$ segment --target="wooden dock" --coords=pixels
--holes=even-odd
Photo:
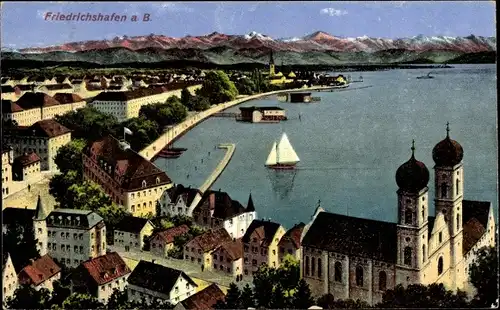
[[[210,188],[220,176],[227,166],[232,158],[234,154],[235,148],[235,144],[228,143],[226,144],[222,144],[218,145],[218,149],[226,149],[226,153],[220,163],[216,166],[215,170],[211,173],[207,180],[201,185],[199,189],[200,193],[196,195],[188,210],[188,216],[192,216],[192,213],[195,207],[200,203],[201,199],[207,190],[211,189]]]

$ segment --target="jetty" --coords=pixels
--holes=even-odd
[[[231,143],[223,144],[218,145],[218,149],[226,149],[226,153],[223,158],[219,163],[214,170],[210,175],[200,187],[199,192],[195,197],[192,202],[187,212],[188,216],[192,216],[192,213],[197,205],[199,204],[203,196],[210,188],[220,176],[227,166],[232,158],[233,157],[236,145]]]

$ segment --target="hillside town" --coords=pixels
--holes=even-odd
[[[328,212],[328,202],[317,202],[314,213],[291,227],[260,217],[250,191],[246,201],[235,201],[227,191],[206,187],[194,188],[180,184],[154,163],[153,158],[178,136],[206,118],[229,107],[261,96],[294,90],[330,88],[350,84],[350,79],[341,75],[329,76],[323,73],[287,71],[286,66],[275,66],[271,51],[268,70],[245,72],[188,70],[160,74],[132,72],[122,75],[15,75],[2,77],[2,209],[3,253],[2,270],[4,307],[12,309],[81,309],[202,309],[395,307],[400,297],[419,287],[424,301],[430,293],[447,307],[485,306],[490,301],[478,285],[477,274],[483,270],[485,258],[495,252],[497,228],[491,202],[468,200],[464,187],[468,166],[461,143],[452,139],[453,132],[448,124],[432,150],[434,169],[434,197],[429,196],[430,172],[426,165],[417,159],[425,156],[414,144],[408,147],[408,160],[394,172],[398,191],[393,204],[399,220],[393,223],[354,217]],[[435,213],[429,213],[430,201],[434,203]],[[418,306],[429,307],[435,305],[422,302]]]

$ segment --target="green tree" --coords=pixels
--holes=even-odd
[[[324,309],[334,309],[336,308],[335,301],[333,294],[329,293],[319,297],[316,303],[318,306]]]
[[[114,129],[115,136],[120,137],[122,136],[125,127],[132,131],[132,135],[127,135],[126,140],[130,145],[131,148],[136,151],[139,151],[157,139],[160,135],[160,128],[158,124],[156,119],[151,120],[141,116],[142,117],[132,118],[127,120],[117,125]]]
[[[218,70],[219,71],[211,71],[207,72],[200,91],[200,95],[204,97],[208,98],[211,104],[217,104],[229,101],[234,100],[238,94],[238,91],[235,86],[233,82],[231,82],[227,74],[222,71]]]
[[[122,291],[115,289],[112,294],[108,300],[107,307],[107,309],[112,310],[120,310],[139,309],[141,305],[137,302],[132,302],[128,301],[128,294],[126,289]]]
[[[241,305],[243,309],[247,309],[251,307],[255,307],[256,305],[254,297],[253,291],[249,284],[246,284],[243,289],[241,293]]]
[[[474,298],[474,305],[478,307],[489,307],[494,303],[495,303],[499,295],[498,292],[498,260],[496,248],[492,247],[484,247],[478,250],[476,260],[470,268],[469,273],[470,281],[475,287],[477,292]]]
[[[274,274],[275,270],[271,268],[266,265],[261,265],[258,270],[254,273],[253,278],[254,292],[254,296],[256,303],[257,307],[270,308],[270,303],[273,297],[273,293],[275,285],[275,279]]]
[[[157,103],[141,107],[139,114],[139,116],[145,119],[153,121],[159,126],[159,131],[162,131],[166,126],[176,124],[183,121],[187,116],[187,108],[181,103],[179,98],[175,96],[172,96],[167,99],[166,103]]]
[[[70,170],[65,174],[57,174],[53,176],[50,180],[49,185],[49,192],[55,199],[58,204],[61,205],[63,204],[68,205],[65,201],[68,200],[66,196],[68,188],[74,184],[81,184],[83,181],[81,174],[74,170]]]
[[[76,293],[78,294],[72,294],[63,302],[62,307],[65,309],[104,309],[104,305],[100,302],[94,297],[90,295],[86,294]]]
[[[300,278],[300,262],[295,258],[291,255],[286,254],[279,268],[275,270],[276,278],[280,284],[287,294],[287,295],[291,295],[291,294],[296,287],[299,282]]]
[[[50,301],[50,305],[62,306],[62,304],[71,294],[71,290],[69,285],[63,281],[59,280],[53,282],[53,288],[52,295]]]
[[[231,283],[227,292],[224,303],[225,307],[225,308],[222,309],[241,309],[241,302],[240,300],[241,296],[241,292],[235,283]]]
[[[18,222],[15,222],[7,225],[6,231],[2,233],[2,252],[10,254],[15,269],[19,271],[30,263],[30,259],[36,259],[40,258],[40,253],[36,247],[37,243],[37,239],[35,239],[33,226],[29,224],[28,225],[24,225]]]
[[[166,101],[165,100],[165,104],[169,104],[182,103],[181,98],[177,97],[179,96],[173,95],[169,97],[168,97]]]
[[[197,112],[204,111],[210,108],[210,102],[208,98],[206,97],[201,96],[197,96],[192,98],[191,110]]]
[[[65,200],[60,206],[63,208],[79,209],[84,210],[91,210],[95,211],[100,208],[111,205],[112,201],[110,197],[102,191],[101,187],[97,184],[91,181],[85,181],[81,184],[73,184],[68,188]]]
[[[270,303],[270,307],[273,309],[282,309],[290,307],[290,302],[291,302],[290,298],[287,297],[289,296],[285,296],[285,291],[282,286],[279,284],[277,285],[276,285],[272,293],[272,297]]]
[[[44,309],[49,307],[50,293],[47,289],[43,288],[39,290],[34,289],[31,285],[20,285],[15,291],[12,297],[7,298],[6,302],[7,308],[12,309]]]
[[[298,282],[298,287],[297,287],[292,299],[292,304],[293,308],[300,309],[306,309],[313,305],[314,301],[311,295],[311,293],[310,289],[308,285],[303,278]]]
[[[251,95],[255,92],[257,88],[255,84],[251,79],[247,78],[240,78],[235,84],[236,87],[239,93],[240,94]]]
[[[383,295],[382,302],[377,305],[377,307],[390,308],[461,308],[469,306],[466,293],[460,290],[455,294],[451,291],[446,290],[442,283],[435,283],[427,286],[419,284],[410,285],[406,288],[399,284],[392,290],[387,290]]]
[[[180,100],[182,104],[190,110],[191,102],[193,98],[193,96],[190,91],[186,88],[183,88],[181,92],[181,98]]]
[[[86,141],[82,139],[74,139],[67,144],[63,146],[58,150],[54,161],[62,174],[68,173],[71,170],[75,171],[81,176],[83,172],[83,164],[82,157],[83,149],[86,145]]]
[[[109,114],[103,113],[90,106],[85,106],[87,107],[56,116],[55,120],[59,123],[72,130],[72,138],[81,138],[90,141],[97,140],[108,134],[113,132],[112,130],[118,122],[115,116]]]

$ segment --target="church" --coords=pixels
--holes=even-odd
[[[302,244],[301,275],[306,280],[315,296],[331,293],[337,299],[360,299],[374,305],[381,301],[384,292],[399,285],[443,283],[449,290],[468,289],[468,271],[475,258],[475,252],[480,248],[486,246],[495,246],[495,224],[491,202],[464,200],[464,185],[463,148],[457,141],[450,139],[448,124],[446,138],[438,143],[433,150],[435,189],[434,205],[435,209],[434,215],[429,214],[428,184],[430,175],[425,163],[416,160],[414,142],[410,159],[399,167],[396,173],[398,222],[394,223],[352,217],[326,212],[319,205],[310,222],[303,231]]]
[[[273,85],[291,83],[295,81],[296,77],[295,73],[292,70],[286,77],[283,72],[276,72],[276,67],[274,61],[273,52],[271,49],[270,53],[269,68],[268,78],[268,82]],[[282,71],[284,67],[282,64],[281,69]]]

